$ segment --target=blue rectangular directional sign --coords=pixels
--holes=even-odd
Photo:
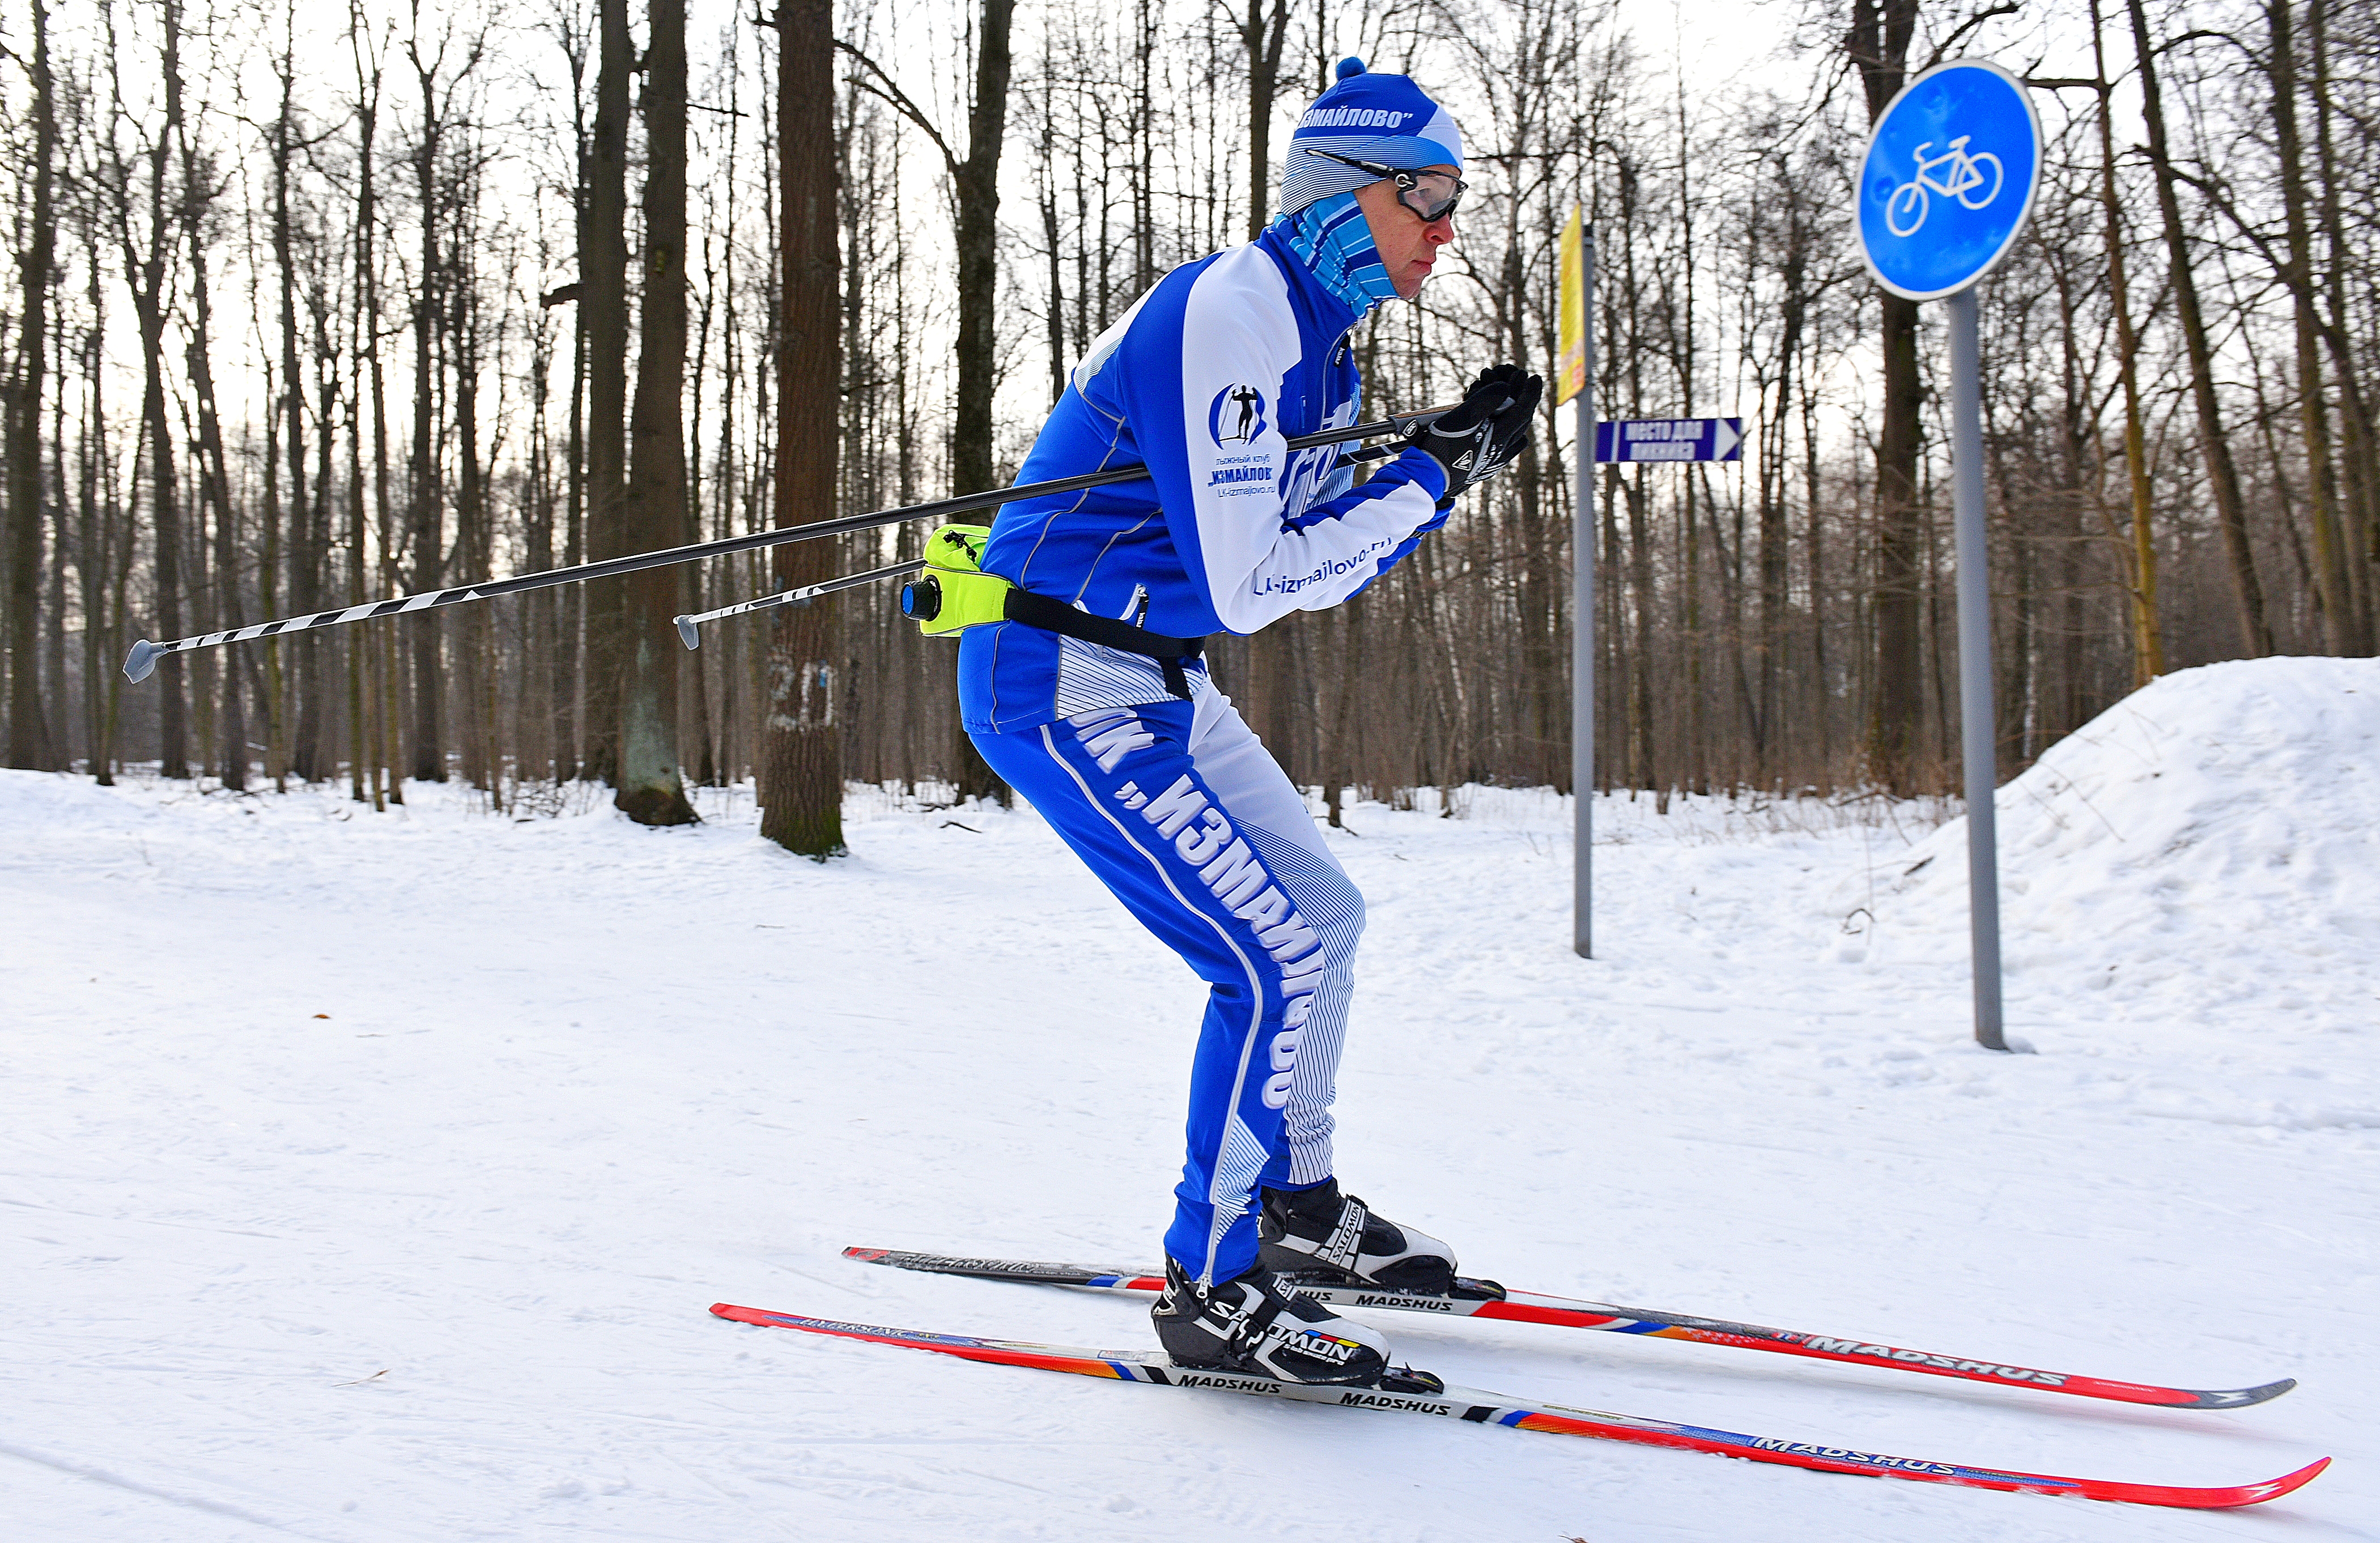
[[[1740,461],[1742,431],[1741,418],[1705,418],[1609,420],[1598,422],[1595,460],[1601,463]]]

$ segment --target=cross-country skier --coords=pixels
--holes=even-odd
[[[1175,1362],[1304,1382],[1374,1384],[1391,1369],[1382,1336],[1282,1287],[1277,1270],[1319,1271],[1383,1287],[1449,1289],[1456,1261],[1444,1243],[1374,1214],[1338,1185],[1331,1151],[1333,1090],[1365,905],[1322,840],[1299,792],[1210,680],[1198,654],[1206,634],[1250,634],[1293,611],[1327,609],[1354,595],[1443,523],[1457,493],[1505,467],[1525,444],[1541,383],[1508,364],[1482,373],[1459,408],[1421,431],[1360,486],[1330,446],[1289,452],[1284,438],[1356,422],[1360,384],[1348,334],[1381,301],[1416,296],[1452,230],[1463,154],[1456,122],[1411,80],[1348,61],[1303,118],[1288,148],[1280,216],[1253,241],[1172,270],[1089,347],[1020,470],[1023,482],[1144,462],[1149,479],[1006,504],[982,553],[981,568],[1013,583],[1004,623],[969,627],[960,644],[964,723],[989,764],[1041,813],[1130,910],[1212,986],[1193,1066],[1185,1163],[1166,1242],[1168,1287],[1152,1313],[1160,1341]]]

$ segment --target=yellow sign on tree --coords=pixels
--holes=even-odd
[[[1556,405],[1566,402],[1585,390],[1586,364],[1586,323],[1583,266],[1582,210],[1575,205],[1560,237],[1559,276],[1558,356],[1555,384]]]

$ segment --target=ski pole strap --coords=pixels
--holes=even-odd
[[[1207,639],[1203,638],[1187,638],[1162,635],[1123,621],[1087,613],[1047,596],[1012,586],[1005,596],[1005,618],[1114,650],[1150,657],[1160,663],[1169,693],[1184,700],[1192,699],[1184,665],[1200,658]]]

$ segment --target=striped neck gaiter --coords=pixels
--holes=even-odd
[[[1358,320],[1396,293],[1374,246],[1367,221],[1352,190],[1320,199],[1276,220],[1288,246],[1327,288],[1352,310]]]

